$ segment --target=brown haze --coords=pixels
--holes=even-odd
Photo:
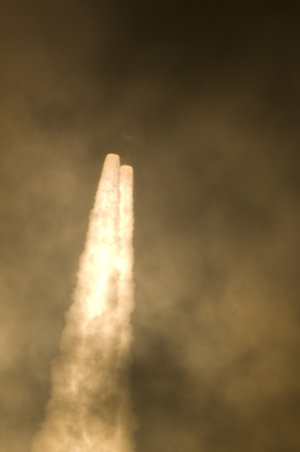
[[[299,2],[233,2],[143,2],[51,1],[39,2],[3,1],[0,15],[1,89],[0,182],[1,239],[0,280],[0,451],[29,452],[31,440],[44,417],[44,408],[50,394],[50,363],[57,354],[66,311],[70,305],[78,265],[104,154],[114,152],[135,168],[135,271],[136,301],[131,379],[133,403],[138,423],[136,441],[139,452],[295,452],[300,449],[299,419],[300,415],[299,350],[299,158],[299,33],[298,28]]]

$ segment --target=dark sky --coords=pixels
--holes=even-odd
[[[300,1],[227,1],[102,1],[80,0],[2,1],[0,11],[0,354],[0,451],[29,452],[31,438],[43,417],[43,408],[49,397],[50,364],[58,349],[58,342],[75,283],[78,260],[83,247],[88,218],[105,154],[114,151],[135,168],[135,259],[136,307],[133,319],[135,337],[131,375],[133,401],[139,426],[136,437],[138,452],[298,452],[300,448],[299,420],[300,416],[299,347],[300,308],[299,299],[299,155]]]

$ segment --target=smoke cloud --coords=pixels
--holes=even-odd
[[[128,367],[130,359],[130,346],[132,338],[130,315],[133,308],[133,289],[132,274],[133,256],[132,243],[133,221],[133,185],[132,166],[120,166],[118,156],[110,154],[106,158],[93,209],[91,213],[88,233],[84,252],[81,258],[77,285],[74,296],[74,301],[66,316],[66,325],[62,335],[59,357],[55,359],[52,368],[52,383],[51,398],[47,406],[45,421],[33,441],[32,452],[61,451],[90,452],[115,450],[129,452],[134,449],[132,436],[133,430],[133,416],[131,411],[128,380]]]

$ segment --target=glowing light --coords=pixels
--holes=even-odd
[[[52,386],[51,397],[46,409],[46,416],[39,432],[35,435],[32,445],[32,452],[130,452],[134,451],[133,440],[134,421],[130,403],[127,369],[130,359],[130,346],[132,338],[130,315],[133,308],[133,284],[132,279],[133,257],[132,239],[133,229],[133,168],[126,165],[120,167],[119,156],[110,153],[106,158],[90,219],[89,228],[84,251],[80,260],[77,285],[73,303],[66,316],[66,325],[62,334],[59,355],[54,362],[52,368]]]

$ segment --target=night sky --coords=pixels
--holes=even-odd
[[[135,270],[136,306],[133,317],[134,339],[131,372],[132,397],[137,420],[136,443],[139,452],[299,452],[300,384],[299,218],[300,64],[300,1],[132,1],[2,0],[0,10],[0,452],[29,452],[32,437],[43,418],[44,407],[49,398],[51,360],[56,356],[65,313],[70,304],[91,209],[105,154],[118,152],[123,163],[135,166]]]

